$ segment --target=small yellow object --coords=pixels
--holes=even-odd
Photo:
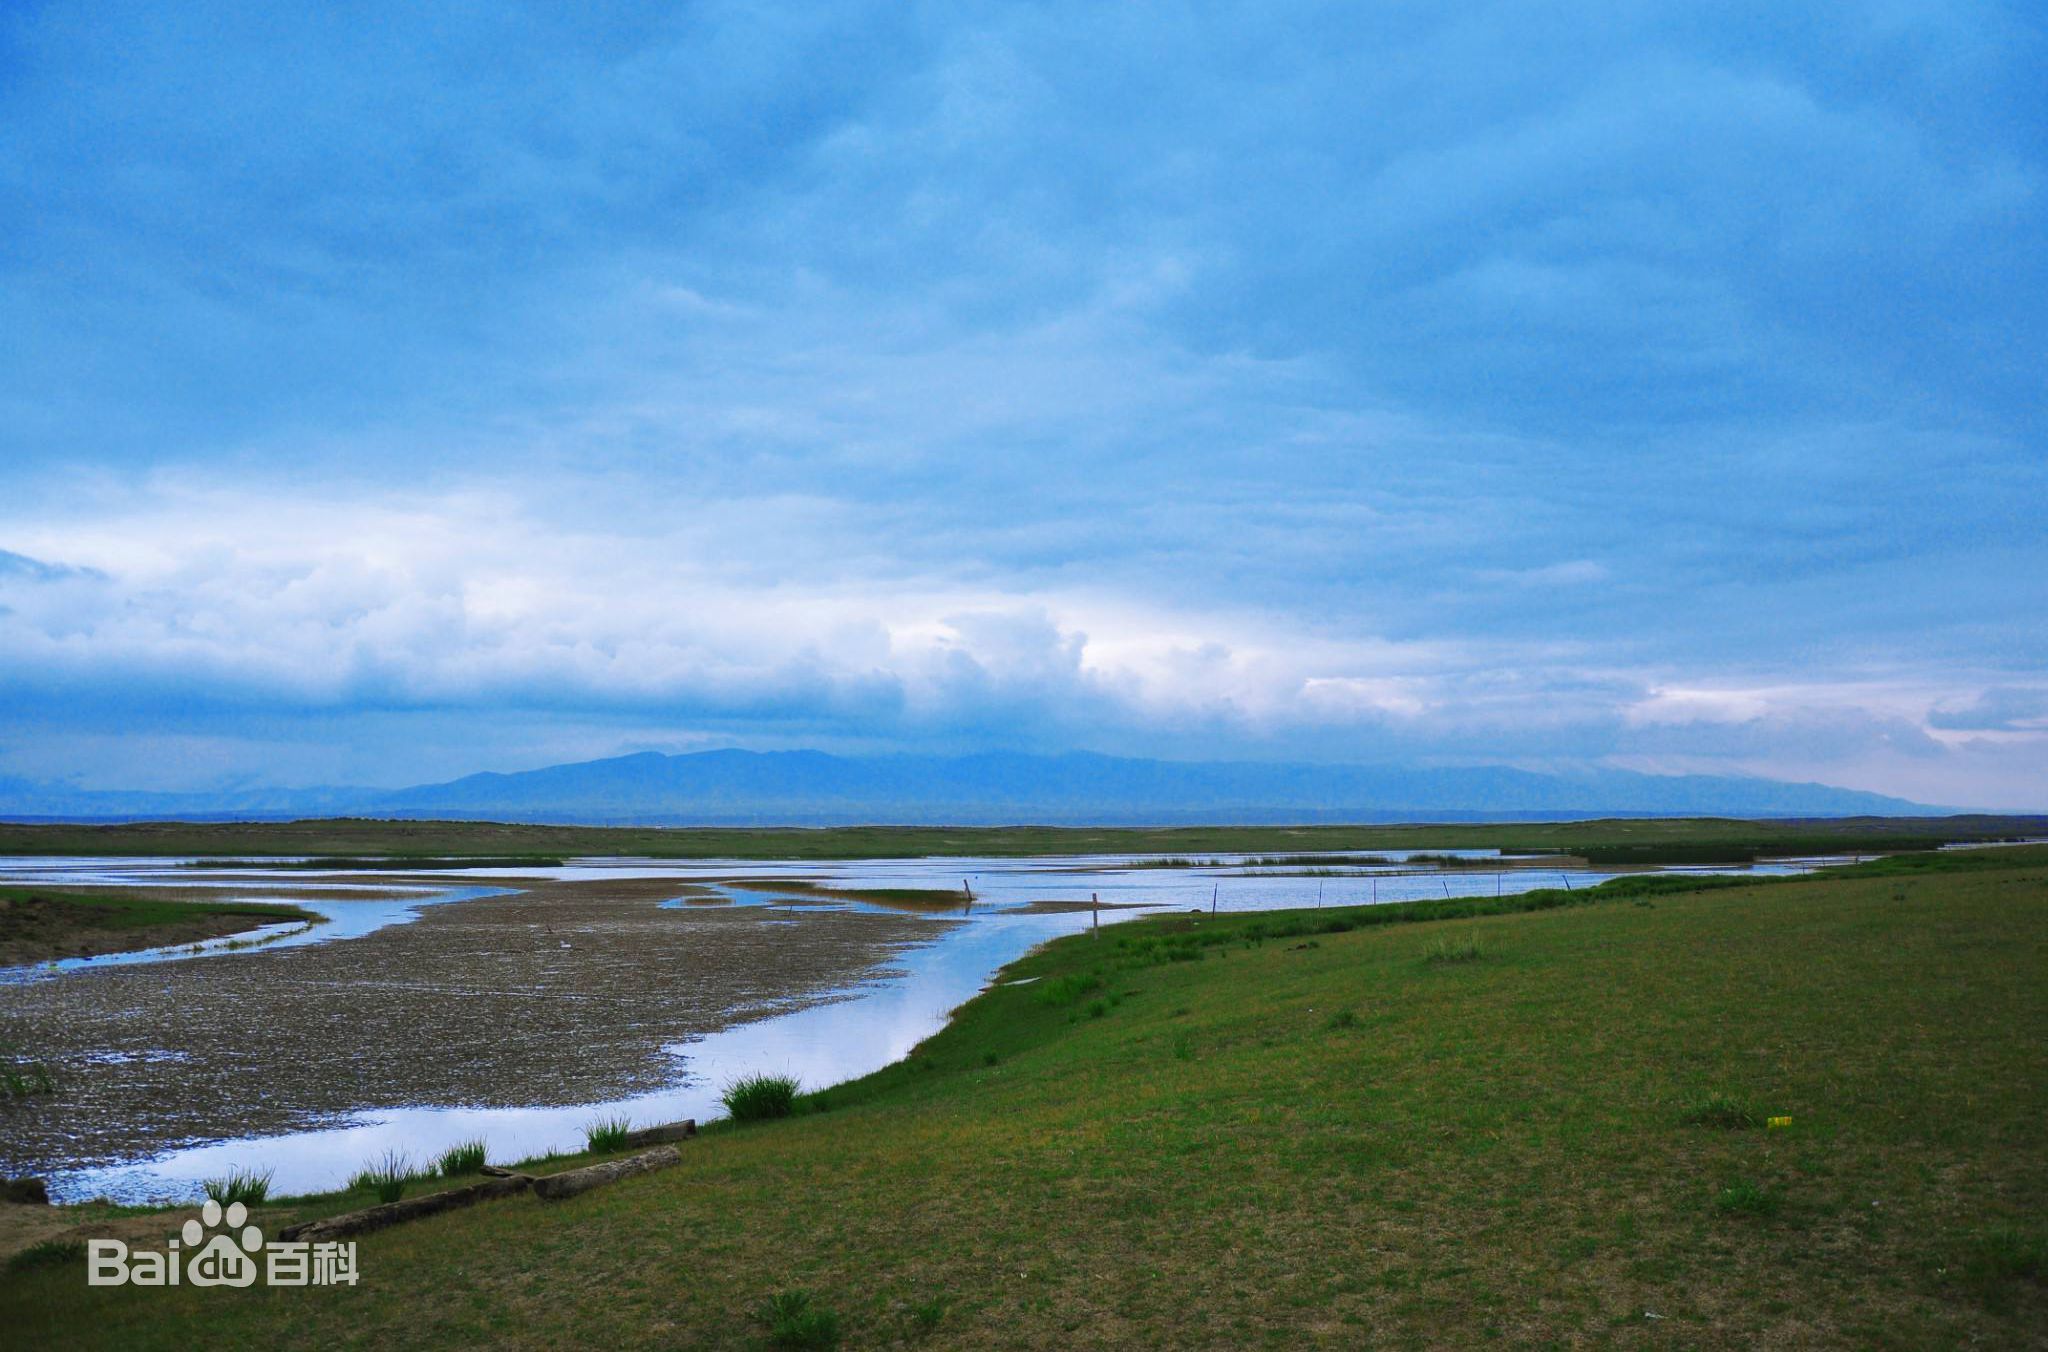
[[[1777,1129],[1789,1127],[1793,1119],[1789,1116],[1776,1116],[1767,1118],[1767,1129]]]

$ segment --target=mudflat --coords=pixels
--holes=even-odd
[[[661,907],[660,902],[701,890],[675,880],[512,881],[507,895],[427,906],[414,921],[337,942],[126,967],[27,983],[5,991],[8,1035],[58,1069],[65,1092],[19,1102],[11,1112],[0,1173],[38,1174],[58,1163],[101,1163],[207,1139],[302,1130],[358,1110],[415,1105],[556,1106],[618,1098],[672,1083],[678,1067],[664,1047],[748,1020],[818,1002],[885,971],[892,956],[957,922],[854,910],[790,910],[758,907]]]

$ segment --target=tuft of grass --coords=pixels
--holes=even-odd
[[[1731,1130],[1753,1130],[1761,1125],[1761,1119],[1739,1100],[1717,1095],[1701,1103],[1685,1114],[1682,1120],[1685,1125]]]
[[[1084,972],[1069,973],[1044,980],[1034,987],[1034,998],[1038,1003],[1053,1007],[1061,1007],[1074,1004],[1083,996],[1101,988],[1104,983],[1100,972],[1092,968]]]
[[[624,1148],[627,1137],[631,1130],[630,1120],[623,1116],[597,1119],[585,1127],[586,1147],[590,1153],[608,1153]]]
[[[352,1178],[349,1185],[350,1190],[365,1190],[373,1192],[381,1203],[391,1203],[401,1199],[407,1185],[416,1174],[408,1155],[401,1151],[391,1150],[372,1162]]]
[[[487,1162],[487,1147],[482,1138],[460,1143],[444,1151],[439,1158],[436,1170],[441,1176],[451,1178],[479,1172]]]
[[[39,1060],[24,1056],[14,1044],[0,1041],[0,1098],[25,1098],[33,1095],[54,1093],[57,1087],[56,1077],[48,1065]]]
[[[79,1240],[46,1240],[28,1246],[12,1255],[5,1264],[8,1271],[17,1272],[84,1262],[86,1255],[86,1244]]]
[[[791,1349],[822,1349],[836,1347],[842,1337],[837,1313],[818,1305],[809,1292],[802,1290],[787,1290],[770,1297],[757,1309],[756,1317],[769,1328],[769,1341],[776,1347]]]
[[[722,1094],[722,1100],[733,1120],[739,1122],[767,1120],[791,1116],[799,1089],[799,1082],[795,1077],[761,1074],[741,1077],[729,1083]]]
[[[1325,1023],[1325,1028],[1330,1031],[1342,1031],[1356,1028],[1360,1021],[1355,1011],[1347,1008],[1339,1010],[1329,1016]]]
[[[935,1331],[943,1320],[948,1305],[944,1298],[936,1298],[929,1301],[913,1304],[909,1309],[914,1330],[918,1333],[927,1335]]]
[[[236,1203],[253,1206],[262,1204],[266,1200],[274,1172],[235,1169],[225,1176],[203,1180],[202,1187],[206,1196],[224,1207]]]
[[[2041,1281],[2048,1278],[2048,1235],[2038,1231],[2030,1233],[2019,1228],[2007,1226],[1985,1231],[1976,1237],[1963,1264],[1964,1275],[1974,1281],[1988,1283],[2022,1279]]]
[[[1440,936],[1423,954],[1424,961],[1431,965],[1445,965],[1469,963],[1482,959],[1485,955],[1483,947],[1474,939],[1453,940],[1447,936]]]
[[[1737,1180],[1723,1189],[1715,1198],[1716,1209],[1726,1214],[1766,1217],[1776,1215],[1782,1207],[1782,1194],[1766,1185],[1747,1180]]]

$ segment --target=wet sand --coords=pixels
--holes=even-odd
[[[892,956],[958,922],[859,911],[657,904],[675,898],[703,899],[703,889],[675,880],[492,880],[515,894],[424,907],[414,921],[333,943],[86,972],[10,988],[0,998],[0,1035],[55,1067],[61,1092],[15,1103],[0,1120],[0,1172],[17,1175],[129,1158],[183,1144],[304,1129],[358,1110],[414,1105],[473,1106],[567,1105],[615,1099],[675,1082],[680,1068],[664,1045],[819,1001],[885,972]],[[369,893],[324,892],[320,900],[341,905]],[[400,878],[332,878],[387,887]]]

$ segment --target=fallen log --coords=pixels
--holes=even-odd
[[[622,1141],[626,1148],[642,1148],[692,1138],[698,1133],[694,1119],[687,1119],[674,1123],[654,1126],[628,1132]]]
[[[535,1178],[532,1182],[534,1193],[545,1200],[561,1200],[626,1177],[674,1165],[681,1162],[680,1152],[671,1144],[618,1160]]]
[[[494,1178],[469,1186],[413,1198],[406,1198],[362,1210],[306,1222],[283,1229],[277,1237],[282,1240],[324,1241],[370,1232],[422,1217],[475,1204],[480,1201],[518,1194],[532,1186],[535,1180],[523,1174],[505,1178]]]

